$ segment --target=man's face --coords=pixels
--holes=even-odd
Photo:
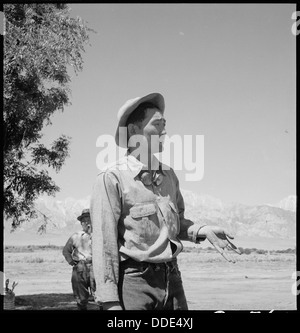
[[[81,225],[84,232],[89,233],[92,231],[91,221],[89,217],[83,217],[81,220]]]
[[[147,141],[148,147],[148,152],[151,149],[152,154],[164,151],[163,150],[163,137],[166,133],[165,127],[166,125],[166,121],[161,111],[157,108],[153,108],[146,111],[146,116],[142,123],[138,125],[134,125],[135,129],[135,134],[143,135]]]

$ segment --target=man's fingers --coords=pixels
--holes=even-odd
[[[207,239],[224,258],[228,261],[234,263],[236,262],[230,255],[228,251],[231,250],[235,251],[236,253],[241,254],[240,250],[227,238],[229,238],[234,239],[233,235],[227,232],[220,233],[219,235],[214,232],[207,234]]]
[[[232,250],[239,254],[240,255],[243,253],[232,243],[228,240],[228,243],[227,248]]]
[[[227,248],[223,253],[223,257],[225,255],[228,261],[232,262],[233,263],[237,262],[236,261],[233,257],[228,251]]]
[[[230,233],[226,231],[225,234],[225,235],[231,239],[234,239],[234,236]]]
[[[243,253],[237,248],[232,248],[229,244],[227,247],[228,249],[233,251],[238,254],[240,255]]]
[[[237,262],[226,252],[224,251],[220,254],[228,261],[233,263]]]
[[[228,248],[234,251],[240,255],[243,253],[227,238],[227,242],[228,242],[227,248]],[[227,232],[225,232],[226,236],[232,239],[234,239],[233,235]]]
[[[215,244],[213,244],[213,245],[216,249],[226,260],[230,262],[235,263],[235,261],[224,249],[219,246]]]

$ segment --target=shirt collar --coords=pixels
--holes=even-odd
[[[147,166],[145,165],[140,161],[132,154],[131,154],[127,151],[126,155],[125,156],[128,168],[133,173],[134,177],[140,173],[142,169],[143,169],[147,170]],[[153,156],[152,164],[153,170],[159,170],[162,174],[166,175],[165,174],[163,170],[161,162],[155,157],[157,156]]]

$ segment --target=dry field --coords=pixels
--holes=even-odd
[[[273,253],[260,254],[256,253],[236,255],[237,262],[234,264],[226,262],[219,254],[208,250],[200,250],[192,252],[184,252],[179,255],[178,259],[183,281],[190,310],[247,310],[251,311],[266,310],[296,310],[296,297],[292,292],[292,275],[296,270],[296,253]],[[15,289],[17,310],[58,310],[75,310],[76,306],[72,296],[71,281],[71,268],[65,261],[61,253],[61,247],[37,247],[29,246],[20,248],[6,247],[4,257],[4,270],[6,278],[19,283]],[[98,309],[92,301],[89,305],[89,310]]]
[[[292,280],[292,275],[296,270],[295,254],[252,254],[238,256],[236,264],[233,264],[226,261],[217,253],[192,254],[188,253],[183,253],[180,260],[180,265],[186,293],[189,303],[190,310],[251,310],[296,310],[296,297],[292,292],[292,285],[295,281]]]

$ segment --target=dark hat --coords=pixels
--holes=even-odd
[[[150,102],[154,104],[161,112],[164,112],[165,106],[164,97],[159,93],[152,93],[142,97],[137,97],[126,101],[124,105],[119,109],[117,117],[118,119],[118,124],[116,133],[115,138],[116,144],[123,148],[127,148],[127,142],[125,132],[127,135],[127,131],[124,132],[120,131],[120,127],[126,127],[126,123],[128,118],[133,111],[141,104],[145,102]]]
[[[83,210],[80,216],[79,216],[76,218],[80,221],[85,217],[90,217],[90,213],[89,209],[83,209]]]

